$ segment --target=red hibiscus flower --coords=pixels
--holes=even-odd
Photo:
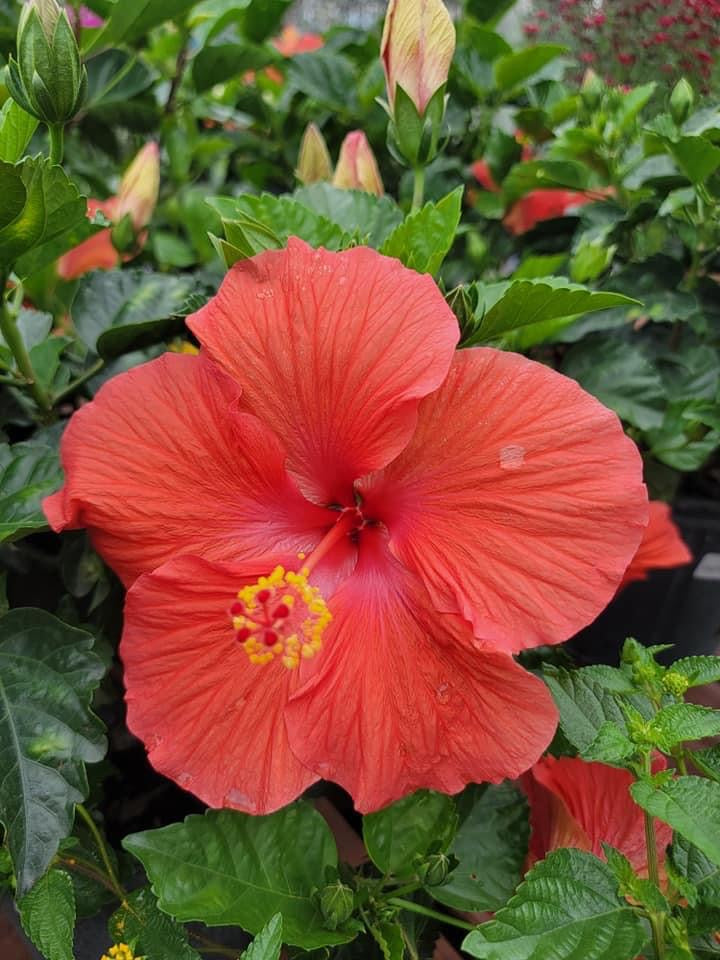
[[[602,188],[592,191],[581,192],[569,190],[549,188],[533,190],[515,202],[504,218],[503,223],[508,231],[515,235],[521,235],[534,228],[539,222],[563,216],[584,205],[605,198],[612,192],[610,188]]]
[[[652,501],[648,504],[649,520],[639,547],[623,577],[621,587],[633,581],[646,579],[650,570],[674,568],[690,563],[693,557],[672,518],[669,505],[660,501]]]
[[[579,758],[545,756],[522,778],[521,783],[530,803],[531,835],[528,867],[545,857],[549,852],[562,847],[574,847],[603,857],[602,842],[608,843],[625,855],[638,873],[647,877],[648,869],[643,811],[633,802],[629,790],[634,778],[628,771],[595,762],[586,762]],[[659,864],[664,864],[666,848],[672,839],[672,830],[667,824],[654,820]],[[666,768],[664,758],[659,758],[654,764],[655,771]]]
[[[596,616],[613,594],[646,525],[646,501],[639,455],[614,416],[573,381],[521,356],[481,347],[455,353],[458,324],[433,281],[368,248],[331,253],[291,238],[287,250],[267,252],[232,267],[214,298],[188,322],[204,349],[199,357],[167,355],[112,379],[74,416],[63,437],[66,486],[44,502],[53,529],[88,527],[96,547],[129,586],[123,643],[129,726],[147,745],[152,765],[208,802],[260,813],[285,805],[320,776],[348,788],[361,812],[375,809],[421,787],[456,792],[468,781],[494,781],[517,775],[535,762],[553,734],[557,713],[545,685],[517,665],[508,652],[567,638]]]

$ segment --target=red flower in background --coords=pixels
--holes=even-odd
[[[537,759],[553,734],[557,713],[545,685],[515,664],[510,652],[565,639],[595,617],[615,591],[647,521],[639,455],[614,415],[567,378],[520,356],[480,347],[455,353],[458,324],[434,282],[367,248],[332,254],[291,238],[287,250],[267,252],[232,267],[215,298],[188,321],[204,348],[200,357],[166,355],[110,380],[71,420],[62,442],[66,487],[44,502],[53,529],[87,527],[97,548],[130,587],[122,645],[130,728],[146,742],[152,765],[211,804],[264,813],[289,801],[320,776],[348,788],[360,811],[372,810],[420,787],[456,792],[468,781],[495,781],[521,773]]]
[[[286,25],[278,36],[272,40],[272,44],[282,56],[289,58],[301,53],[311,52],[320,48],[325,44],[322,35],[312,33],[304,33],[300,31],[293,25]]]
[[[564,216],[589,203],[606,198],[612,193],[612,188],[601,188],[591,191],[576,191],[550,188],[533,190],[515,202],[503,219],[503,224],[509,232],[515,235],[521,235],[531,230],[540,222]]]
[[[668,504],[660,501],[651,501],[648,506],[649,510],[649,520],[638,550],[625,573],[621,583],[621,587],[634,581],[647,579],[650,570],[673,568],[685,565],[693,561],[693,557],[672,519],[671,510]]]
[[[528,868],[557,848],[572,847],[603,856],[602,843],[608,843],[625,855],[638,873],[647,877],[648,869],[643,810],[634,803],[629,791],[634,779],[630,772],[600,763],[586,762],[579,758],[545,756],[521,778],[521,785],[529,798],[531,832]],[[672,830],[668,825],[656,819],[655,825],[658,859],[662,869],[666,849],[672,838]],[[654,765],[655,772],[666,767],[662,757]]]

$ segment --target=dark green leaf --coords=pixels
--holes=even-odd
[[[489,23],[493,25],[499,21],[502,17],[514,4],[516,0],[465,0],[464,5],[465,13],[484,23]]]
[[[513,167],[503,182],[503,189],[508,201],[513,201],[538,188],[566,188],[576,190],[588,189],[589,183],[589,172],[587,167],[576,161],[542,160],[521,162]]]
[[[15,163],[21,159],[32,136],[38,125],[38,120],[27,113],[13,99],[8,99],[0,112],[0,160],[11,163]]]
[[[716,864],[720,864],[720,784],[710,780],[694,776],[681,776],[665,782],[637,781],[631,788],[632,797],[645,810],[672,826],[674,830],[696,846]]]
[[[252,816],[228,810],[209,811],[203,816],[189,816],[184,822],[126,837],[122,844],[143,863],[161,908],[180,921],[199,920],[209,925],[239,925],[256,935],[277,912],[282,913],[284,942],[309,949],[346,942],[355,936],[355,929],[327,930],[324,925],[314,893],[328,869],[337,869],[337,854],[332,836],[322,817],[307,803],[299,802],[268,816]]]
[[[63,871],[51,869],[35,883],[33,887],[18,903],[22,925],[26,934],[47,960],[74,960],[73,944],[75,920],[75,905],[72,881],[69,875]]]
[[[497,912],[495,919],[482,925],[465,939],[462,948],[472,956],[489,960],[595,960],[634,960],[647,940],[647,934],[641,920],[617,891],[617,880],[607,865],[589,853],[572,849],[556,850],[532,869],[509,904]]]
[[[607,722],[616,723],[623,733],[626,729],[623,713],[613,695],[586,672],[589,668],[570,671],[558,667],[544,666],[543,677],[552,694],[560,713],[560,727],[567,738],[581,753],[589,748],[596,738],[602,726]]]
[[[428,203],[421,209],[409,215],[387,238],[381,248],[381,253],[398,258],[408,267],[422,273],[436,274],[452,246],[460,219],[462,199],[464,188],[459,187],[436,203]]]
[[[86,52],[103,49],[123,43],[130,43],[144,37],[150,29],[166,21],[170,21],[180,17],[193,6],[196,0],[115,0],[106,18],[105,26],[93,36]]]
[[[241,956],[239,960],[279,960],[282,944],[282,935],[283,931],[282,916],[279,912],[271,918]]]
[[[457,815],[452,798],[434,791],[420,790],[375,813],[366,815],[363,819],[363,835],[368,852],[372,860],[381,871],[399,876],[412,875],[416,870],[417,862],[429,853],[446,852],[452,841],[457,827]]]
[[[62,484],[62,474],[56,449],[35,439],[11,445],[0,443],[0,542],[11,541],[46,528],[48,524],[41,507],[42,500]]]
[[[521,879],[523,866],[527,853],[529,830],[527,803],[523,795],[511,784],[482,787],[471,785],[462,796],[463,803],[469,794],[472,800],[470,811],[462,821],[449,852],[458,860],[458,865],[450,874],[446,883],[432,888],[431,893],[436,900],[454,909],[473,911],[497,910],[506,903]]]
[[[294,56],[290,61],[288,67],[288,85],[291,90],[296,90],[325,108],[337,111],[342,115],[352,108],[352,103],[356,96],[357,76],[352,62],[346,57],[325,48]]]
[[[90,110],[113,107],[126,102],[144,91],[152,84],[153,78],[152,72],[139,57],[117,49],[111,49],[89,59],[87,64],[88,76],[88,93],[86,109]]]
[[[583,757],[587,760],[619,765],[637,752],[637,747],[621,729],[613,722],[609,721],[602,724],[595,739],[583,752]]]
[[[494,73],[496,85],[503,91],[508,91],[513,89],[541,70],[544,66],[565,52],[566,48],[556,44],[540,44],[505,55],[496,61],[494,65]]]
[[[384,960],[402,960],[405,956],[405,946],[402,928],[398,922],[386,921],[370,925],[370,931],[379,947]]]
[[[207,44],[193,59],[192,75],[194,84],[199,93],[209,89],[216,84],[224,82],[249,70],[255,71],[263,68],[276,60],[278,56],[271,48],[260,46],[245,41],[230,43]]]
[[[62,839],[70,833],[74,804],[86,798],[87,784],[84,762],[99,762],[104,753],[105,743],[100,722],[89,709],[92,693],[104,671],[103,664],[92,651],[92,636],[65,624],[40,609],[14,609],[0,621],[0,817],[4,823],[21,893],[26,892],[48,867]]]
[[[380,247],[390,233],[404,219],[401,210],[392,199],[386,196],[379,197],[362,191],[340,189],[322,182],[298,188],[292,196],[304,205],[354,235],[356,240],[376,248]]]
[[[705,775],[720,783],[720,745],[716,745],[711,747],[693,752],[693,761]]]
[[[110,937],[116,942],[124,942],[131,945],[135,954],[147,956],[149,960],[171,957],[175,960],[200,960],[199,954],[189,945],[186,930],[172,918],[158,908],[157,902],[148,886],[132,892],[125,903],[110,917],[108,925]]]
[[[720,866],[714,863],[700,850],[681,835],[677,833],[673,839],[670,858],[676,870],[690,882],[694,887],[699,901],[710,906],[720,907]]]

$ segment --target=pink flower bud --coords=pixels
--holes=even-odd
[[[381,58],[385,72],[389,105],[393,110],[397,85],[401,86],[413,102],[421,115],[434,93],[446,82],[455,47],[455,29],[449,14],[442,0],[390,0],[387,10],[381,43]]]
[[[333,185],[340,188],[359,190],[380,195],[384,194],[384,188],[373,151],[363,131],[351,131],[343,141],[333,181]]]
[[[156,141],[151,141],[142,148],[129,166],[122,179],[118,196],[118,207],[117,222],[129,213],[135,230],[141,230],[150,220],[158,199],[160,174],[159,163],[159,149]]]
[[[300,147],[296,175],[299,181],[304,184],[320,181],[329,181],[332,177],[333,173],[331,160],[324,137],[315,123],[309,123],[304,133]]]

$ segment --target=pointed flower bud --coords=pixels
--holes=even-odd
[[[455,29],[449,14],[442,0],[390,0],[386,15],[381,43],[381,57],[385,73],[390,108],[394,111],[397,86],[401,87],[414,104],[419,114],[423,115],[432,97],[446,82],[455,47]]]
[[[673,89],[669,101],[669,109],[673,120],[679,126],[683,124],[688,118],[694,104],[694,94],[693,89],[687,79],[683,77],[677,83]]]
[[[87,72],[81,62],[76,38],[65,12],[55,0],[30,0],[25,5],[20,17],[17,36],[17,61],[10,56],[8,64],[7,85],[13,99],[30,114],[49,125],[63,125],[74,117],[85,99],[87,87]]]
[[[352,888],[338,880],[322,888],[320,895],[320,907],[323,918],[329,929],[335,930],[350,918],[354,909],[354,894]]]
[[[333,175],[332,163],[324,137],[315,123],[311,122],[306,128],[301,142],[296,173],[298,180],[304,184],[320,181],[329,181]]]
[[[135,230],[141,230],[150,220],[158,199],[160,178],[159,153],[158,143],[151,141],[142,148],[129,166],[122,179],[118,196],[118,210],[115,219],[119,222],[125,215],[129,215]]]
[[[333,182],[334,186],[347,189],[354,189],[378,195],[382,195],[385,191],[374,154],[364,132],[360,131],[352,131],[345,138],[342,144]]]

